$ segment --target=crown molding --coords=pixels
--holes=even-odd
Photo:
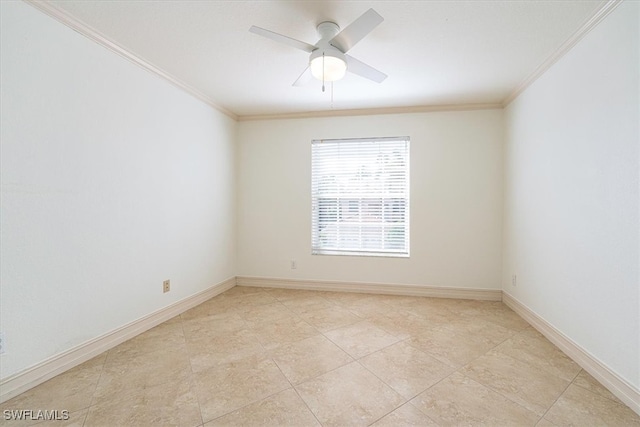
[[[237,121],[239,116],[229,110],[217,104],[209,97],[195,88],[159,68],[111,40],[107,37],[51,3],[47,1],[39,0],[23,0],[23,1],[82,35],[124,58],[147,71],[152,73],[162,78],[178,88],[184,91],[220,112]]]
[[[330,117],[340,117],[370,115],[399,114],[405,114],[431,112],[466,111],[478,110],[503,109],[502,103],[482,103],[480,104],[462,104],[440,105],[406,106],[408,107],[391,107],[359,109],[332,110],[314,111],[294,113],[246,115],[238,116],[238,121],[250,121],[267,120],[290,119],[317,118]]]
[[[506,97],[502,103],[502,108],[506,107],[548,70],[559,60],[566,54],[624,0],[607,0],[601,4],[599,8],[557,49],[545,60]]]

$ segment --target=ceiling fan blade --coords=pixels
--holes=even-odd
[[[348,71],[373,81],[379,83],[383,82],[387,77],[387,75],[364,63],[360,61],[349,55],[345,55],[348,67],[347,66],[347,71]]]
[[[313,76],[312,76],[311,72],[310,67],[307,67],[303,72],[296,80],[296,81],[291,85],[297,87],[306,86],[311,80]]]
[[[282,35],[256,26],[252,26],[249,30],[251,32],[281,43],[285,44],[310,53],[317,48],[312,45],[305,42]]]
[[[329,41],[330,44],[345,53],[353,47],[357,43],[368,34],[385,19],[374,10],[370,9],[363,14]]]

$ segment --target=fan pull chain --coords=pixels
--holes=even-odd
[[[334,85],[332,80],[331,85],[331,109],[335,108],[334,107],[333,103],[334,101],[334,90],[333,92]]]
[[[323,51],[322,58],[322,78],[323,76],[322,83],[322,92],[325,92],[325,54]]]

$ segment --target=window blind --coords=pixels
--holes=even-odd
[[[404,137],[327,140],[312,140],[312,254],[320,254],[390,256],[409,256],[409,137]]]

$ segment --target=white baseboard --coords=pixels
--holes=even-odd
[[[506,292],[503,291],[503,302],[529,323],[595,378],[611,392],[634,411],[640,415],[640,391],[632,385],[627,382],[606,366],[596,358],[561,332],[537,314]]]
[[[132,322],[45,360],[32,367],[4,379],[0,383],[0,403],[4,402],[108,350],[174,317],[235,286],[237,280],[233,277],[220,283]]]
[[[308,290],[353,292],[362,293],[383,294],[446,298],[502,301],[502,291],[493,289],[477,289],[438,287],[423,285],[392,284],[378,283],[348,282],[270,278],[237,276],[237,286],[267,287]]]

